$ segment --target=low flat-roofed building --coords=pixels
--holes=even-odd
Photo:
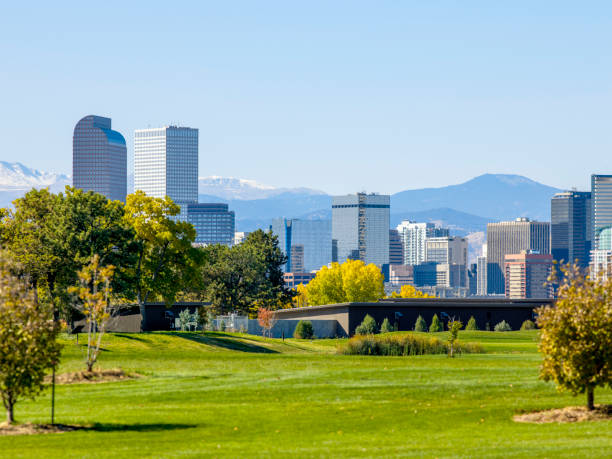
[[[289,272],[284,274],[283,278],[285,283],[285,287],[289,289],[296,288],[300,284],[307,285],[316,275],[316,273],[298,272]]]

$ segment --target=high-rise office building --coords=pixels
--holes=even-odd
[[[477,263],[472,263],[468,269],[468,295],[473,296],[477,295],[478,282]]]
[[[550,254],[550,223],[544,222],[531,221],[527,218],[518,218],[514,221],[487,224],[487,290],[489,294],[505,294],[505,255],[510,254],[516,254],[526,251],[542,254]]]
[[[554,260],[573,263],[577,262],[579,266],[586,268],[589,264],[589,255],[591,248],[590,224],[591,220],[591,192],[568,191],[555,194],[551,200],[551,253]]]
[[[73,136],[73,187],[88,191],[93,191],[101,194],[112,200],[125,201],[127,192],[127,153],[125,139],[120,133],[111,129],[111,119],[93,115],[88,115],[80,120],[75,126]]]
[[[270,229],[278,238],[280,248],[288,259],[284,267],[284,272],[295,272],[319,270],[323,266],[328,265],[332,260],[331,229],[331,220],[325,220],[277,219],[274,219]]]
[[[478,256],[477,259],[477,287],[476,296],[486,296],[488,292],[487,287],[487,260],[486,256]]]
[[[142,190],[149,196],[162,198],[168,196],[182,208],[178,219],[187,220],[187,205],[197,203],[198,199],[198,130],[186,127],[167,126],[159,128],[136,130],[134,137],[134,190]]]
[[[602,231],[608,228],[612,228],[612,175],[594,175],[591,176],[591,209],[592,231],[592,248],[595,250],[603,250],[604,248],[599,246],[599,238]]]
[[[436,269],[437,275],[437,281],[436,285],[448,287],[467,287],[467,271],[468,249],[468,243],[466,238],[446,236],[448,237],[432,237],[426,239],[426,262],[434,262],[438,264]]]
[[[231,246],[234,240],[235,226],[235,215],[233,211],[228,211],[228,204],[214,203],[192,203],[187,205],[187,219],[194,227],[196,231],[196,236],[195,243],[207,245],[212,244],[221,244]]]
[[[612,250],[601,249],[591,251],[590,258],[590,274],[591,278],[603,281],[606,281],[612,274]]]
[[[404,220],[396,227],[403,245],[404,264],[409,265],[417,265],[424,262],[426,257],[426,239],[433,237],[445,237],[449,236],[449,230],[446,228],[438,228],[433,223],[415,222]]]
[[[389,229],[389,265],[403,265],[403,245],[398,231],[394,229]]]
[[[349,259],[356,259],[361,260],[367,264],[372,263],[380,267],[389,263],[389,240],[390,196],[385,195],[358,193],[354,195],[340,196],[333,197],[332,206],[332,237],[337,261],[341,263]]]
[[[553,263],[553,257],[549,254],[535,254],[524,251],[519,254],[507,254],[505,257],[505,297],[510,298],[524,299],[527,298],[548,298],[552,296],[552,287],[548,282],[548,278],[551,272]]]

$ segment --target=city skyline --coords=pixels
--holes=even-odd
[[[112,118],[115,129],[124,133],[131,157],[134,129],[171,123],[201,128],[201,176],[240,177],[279,187],[307,185],[337,195],[364,189],[387,194],[400,190],[457,183],[486,172],[520,174],[561,189],[587,189],[590,171],[601,171],[612,145],[609,132],[612,91],[609,78],[612,66],[605,43],[611,41],[610,4],[592,4],[589,8],[545,2],[505,5],[474,4],[470,7],[448,3],[413,5],[384,2],[374,5],[353,4],[347,17],[345,5],[312,3],[307,6],[281,4],[256,7],[247,3],[235,9],[223,4],[191,5],[189,14],[155,6],[122,5],[120,18],[111,8],[92,14],[94,5],[40,5],[33,9],[14,3],[7,6],[0,21],[0,52],[11,67],[0,75],[0,84],[7,88],[0,117],[0,131],[12,156],[37,169],[66,173],[70,170],[70,129],[85,112]],[[86,44],[80,37],[93,33],[106,39]],[[30,137],[26,117],[37,126],[40,135]],[[431,157],[447,165],[443,168],[430,169]],[[27,31],[18,27],[22,19],[32,26]],[[156,65],[162,53],[167,65]],[[407,175],[414,168],[424,172]]]

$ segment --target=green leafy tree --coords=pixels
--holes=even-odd
[[[439,332],[443,331],[443,326],[439,319],[438,318],[437,314],[434,314],[431,324],[429,328],[429,332]]]
[[[427,326],[426,322],[423,317],[419,315],[415,323],[415,325],[414,330],[418,332],[426,332],[427,330]]]
[[[475,318],[472,316],[471,316],[465,328],[465,330],[475,331],[479,329],[476,322]]]
[[[536,326],[534,322],[530,320],[525,320],[522,324],[520,328],[520,330],[524,330],[522,331],[528,330],[532,330],[536,329]]]
[[[382,323],[381,326],[380,332],[383,333],[388,333],[394,331],[393,327],[392,327],[388,318],[385,318]]]
[[[378,332],[378,328],[376,322],[373,317],[367,314],[360,325],[355,328],[355,334],[360,335],[376,334]]]
[[[461,329],[463,325],[461,321],[451,319],[448,324],[448,328],[450,333],[448,338],[449,350],[449,357],[454,358],[455,349],[457,348],[458,338],[458,334]]]
[[[160,299],[169,305],[174,303],[179,292],[183,291],[191,284],[197,282],[197,275],[202,261],[201,252],[192,246],[195,239],[195,229],[191,224],[177,219],[180,209],[169,197],[161,198],[148,197],[142,190],[127,196],[126,200],[124,221],[134,230],[136,250],[136,261],[130,273],[132,280],[135,296],[139,306],[142,319],[141,329],[145,329],[146,315],[145,303],[152,298]]]
[[[389,298],[435,298],[435,296],[430,295],[421,291],[417,289],[413,286],[408,284],[402,286],[399,293],[393,291]]]
[[[54,321],[52,309],[48,304],[38,302],[32,288],[25,283],[11,272],[11,264],[3,254],[0,258],[0,393],[7,415],[7,424],[14,423],[14,407],[19,400],[26,397],[34,397],[42,391],[45,372],[58,364],[61,347],[56,340],[59,330],[58,324]]]
[[[357,302],[376,301],[384,297],[384,277],[378,267],[373,264],[365,265],[361,260],[348,260],[343,264],[333,263],[330,269],[324,265],[314,278],[306,287],[309,306],[347,302]]]
[[[612,278],[600,280],[585,277],[577,265],[566,265],[561,267],[562,275],[560,279],[555,271],[550,281],[558,283],[557,299],[554,306],[545,306],[537,309],[537,324],[540,329],[539,350],[544,356],[540,377],[547,381],[553,380],[560,389],[570,390],[574,395],[586,392],[588,410],[594,409],[594,391],[596,387],[612,386]]]

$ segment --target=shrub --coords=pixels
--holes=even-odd
[[[425,321],[421,315],[419,315],[416,321],[414,330],[418,332],[426,332],[427,330],[427,325]]]
[[[406,356],[432,354],[445,354],[449,353],[449,345],[437,338],[407,333],[408,334],[380,335],[366,335],[356,336],[348,340],[346,344],[338,348],[338,353],[346,355],[370,355],[393,356]],[[461,344],[457,342],[454,345],[454,354],[467,353],[479,353],[483,352],[482,347],[476,343],[469,343]]]
[[[392,327],[388,318],[385,318],[382,323],[381,326],[380,332],[383,333],[388,333],[394,331],[393,327]]]
[[[433,319],[432,317],[432,322],[429,328],[429,332],[439,332],[443,331],[443,326],[441,322],[439,320],[437,314],[434,314]]]
[[[368,314],[367,314],[362,322],[355,330],[355,334],[360,335],[374,334],[377,333],[377,325],[374,319]]]
[[[224,320],[222,320],[219,327],[219,330],[223,332],[226,330],[226,325]]]
[[[510,325],[504,320],[502,320],[502,321],[495,325],[494,330],[495,331],[497,332],[512,331],[512,329]]]
[[[304,321],[300,320],[297,325],[294,333],[293,337],[299,339],[309,339],[313,338],[314,334],[312,323],[309,321]]]
[[[520,330],[532,330],[536,329],[535,323],[533,321],[529,320],[525,320],[522,324],[520,328]]]
[[[476,322],[474,317],[472,316],[471,316],[465,328],[465,330],[473,330],[471,331],[479,330],[479,329]]]

